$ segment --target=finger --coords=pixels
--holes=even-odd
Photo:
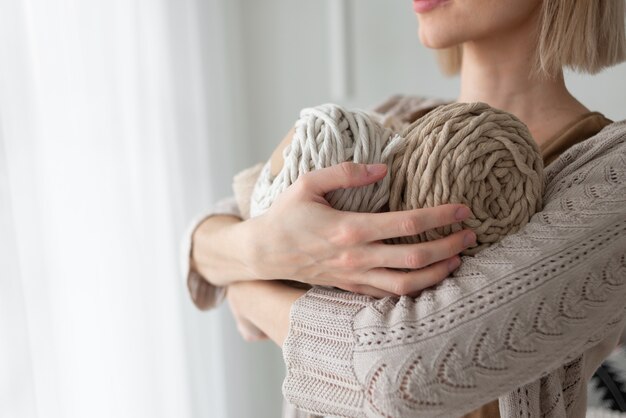
[[[322,196],[334,190],[364,186],[375,182],[383,178],[387,172],[387,166],[384,164],[361,164],[345,162],[340,164],[312,171],[301,176],[296,182],[309,191],[317,195]]]
[[[454,256],[469,247],[475,245],[476,236],[473,231],[466,229],[435,240],[414,244],[401,244],[397,245],[383,244],[371,244],[367,246],[366,255],[362,258],[371,264],[363,266],[367,268],[375,268],[380,267],[410,269],[419,269],[434,263]]]
[[[414,294],[437,284],[447,277],[453,271],[457,268],[460,263],[460,256],[455,256],[448,259],[440,261],[424,268],[412,271],[405,272],[380,268],[371,270],[362,276],[366,285],[380,289],[394,294],[400,296]]]
[[[435,228],[460,222],[471,215],[471,211],[467,206],[460,204],[446,204],[433,207],[402,211],[378,213],[358,213],[350,214],[357,225],[363,231],[365,238],[369,241],[374,241],[398,237],[415,235]]]

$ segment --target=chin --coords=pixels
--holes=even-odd
[[[463,13],[463,8],[455,2],[448,0],[429,12],[416,14],[418,26],[418,33],[420,41],[424,46],[434,49],[438,49],[450,47],[463,42],[465,37],[470,34],[473,28],[471,26],[472,18]]]
[[[425,47],[433,49],[439,49],[448,48],[459,44],[463,42],[462,37],[456,36],[453,31],[444,29],[445,27],[441,29],[429,25],[425,25],[420,22],[418,30],[418,33],[420,41]]]
[[[419,28],[418,32],[420,40],[426,47],[436,49],[447,48],[468,41],[500,36],[524,26],[538,17],[541,4],[541,0],[442,0],[438,1],[432,0],[436,5],[433,9],[420,13],[416,13]]]

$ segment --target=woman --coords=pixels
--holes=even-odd
[[[218,208],[194,229],[188,280],[194,301],[203,309],[217,302],[227,285],[229,301],[243,334],[250,339],[266,335],[283,348],[288,373],[282,390],[292,404],[315,413],[348,416],[458,416],[484,405],[502,416],[585,416],[585,382],[615,345],[623,327],[626,296],[626,212],[623,205],[626,194],[626,123],[612,123],[578,102],[564,86],[562,67],[567,66],[593,73],[625,59],[623,0],[580,1],[556,0],[414,0],[420,38],[425,46],[446,51],[446,67],[460,66],[461,86],[458,102],[481,101],[514,114],[528,126],[548,165],[544,210],[520,231],[472,258],[456,255],[473,241],[472,231],[460,231],[443,239],[414,245],[385,246],[381,239],[417,233],[468,217],[468,209],[458,205],[383,214],[359,214],[334,211],[322,198],[333,189],[371,184],[386,175],[384,166],[347,164],[307,173],[277,199],[265,215],[244,222]],[[379,108],[409,118],[429,110],[424,101],[398,99]],[[271,280],[284,278],[378,296],[387,294],[420,296],[379,299],[337,290],[299,290]],[[406,273],[387,268],[412,268]]]

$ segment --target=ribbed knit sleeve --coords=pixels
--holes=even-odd
[[[313,288],[292,306],[289,334],[282,348],[287,370],[283,391],[288,401],[305,410],[320,414],[363,417],[457,416],[537,380],[581,355],[608,335],[622,330],[626,300],[626,121],[610,125],[599,134],[571,148],[546,169],[545,207],[524,228],[473,257],[463,257],[462,267],[438,286],[424,292],[417,298],[408,297],[376,299],[337,290]]]

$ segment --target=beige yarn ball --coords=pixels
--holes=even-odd
[[[481,103],[456,103],[436,108],[403,130],[401,135],[406,142],[403,151],[396,154],[392,164],[389,210],[394,211],[430,207],[448,203],[463,203],[473,211],[471,217],[464,222],[430,230],[415,236],[393,239],[394,243],[413,243],[437,239],[464,228],[471,228],[477,234],[477,246],[463,251],[464,255],[472,255],[507,235],[517,231],[526,224],[534,213],[541,210],[544,185],[542,157],[526,126],[513,115]]]

